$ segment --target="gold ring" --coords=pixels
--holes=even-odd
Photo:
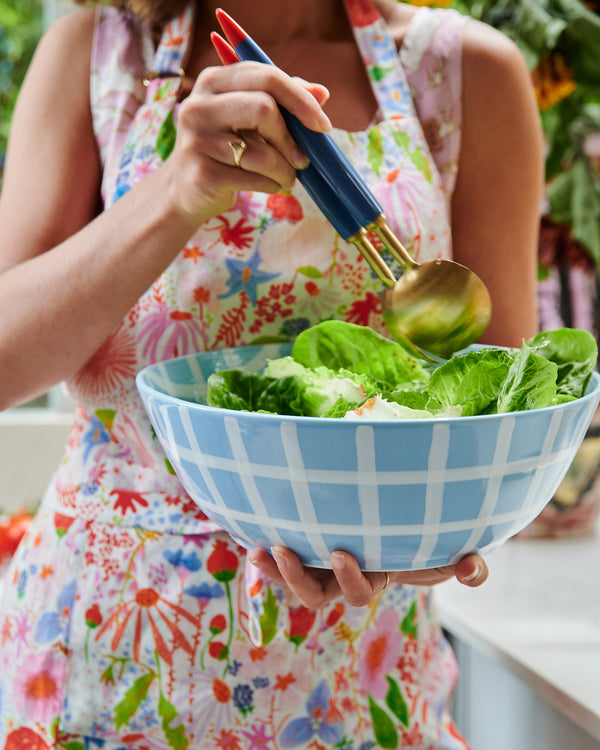
[[[234,154],[234,163],[237,168],[241,168],[241,159],[243,154],[247,147],[247,145],[244,139],[240,138],[239,140],[229,141],[229,144]]]
[[[386,590],[388,588],[390,581],[390,576],[388,571],[385,571],[385,576],[386,576],[384,585],[382,591],[382,592]]]

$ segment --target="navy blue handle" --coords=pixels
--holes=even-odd
[[[384,211],[357,171],[331,137],[327,134],[311,130],[302,124],[299,119],[284,108],[279,107],[289,130],[297,144],[311,161],[311,165],[321,178],[320,182],[312,173],[306,180],[312,188],[307,187],[303,173],[308,170],[298,170],[298,177],[317,204],[339,232],[336,222],[330,218],[330,213],[346,206],[346,212],[359,221],[359,228],[364,227],[376,220]],[[234,48],[239,58],[274,65],[272,61],[250,37],[247,37]],[[337,207],[330,211],[326,210],[329,203]],[[348,220],[341,216],[342,223]]]
[[[358,217],[352,213],[340,199],[339,195],[335,192],[311,163],[307,168],[297,171],[297,177],[310,196],[342,238],[347,240],[359,231],[363,225]]]

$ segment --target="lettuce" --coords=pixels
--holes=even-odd
[[[324,366],[335,371],[341,368],[369,376],[383,387],[388,388],[404,383],[419,382],[426,383],[429,378],[429,373],[417,359],[412,356],[398,343],[386,338],[375,331],[367,327],[335,320],[328,320],[301,332],[294,342],[291,355],[294,360],[309,368]]]
[[[371,329],[339,321],[325,321],[299,334],[289,356],[269,361],[263,373],[229,370],[212,374],[208,380],[207,404],[226,408],[283,414],[337,418],[359,414],[364,418],[413,417],[417,414],[437,416],[471,416],[542,408],[584,396],[599,355],[596,340],[585,330],[565,328],[538,334],[517,349],[482,347],[454,355],[451,359],[428,370],[399,344],[383,337]]]

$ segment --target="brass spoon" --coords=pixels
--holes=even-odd
[[[486,329],[491,316],[491,299],[487,289],[479,277],[467,267],[453,261],[437,259],[420,264],[413,260],[389,227],[382,213],[374,223],[349,238],[386,286],[381,298],[383,318],[390,335],[417,356],[431,359],[430,355],[446,358],[476,341]],[[390,253],[405,270],[400,278],[396,279],[380,254],[366,236],[369,229],[376,233]]]

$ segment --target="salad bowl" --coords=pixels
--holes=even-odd
[[[137,375],[138,389],[162,447],[183,485],[200,509],[245,548],[285,546],[296,552],[305,565],[329,569],[331,551],[342,549],[354,555],[363,570],[405,570],[430,568],[454,563],[469,553],[485,554],[495,549],[530,523],[551,499],[578,450],[600,400],[600,376],[594,371],[583,397],[553,406],[509,413],[415,419],[355,420],[270,414],[211,407],[205,403],[208,377],[228,367],[261,373],[268,361],[289,355],[291,345],[268,344],[193,354],[148,366]]]

